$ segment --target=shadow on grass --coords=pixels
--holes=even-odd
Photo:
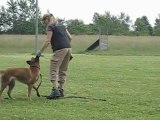
[[[85,97],[79,96],[65,96],[67,97],[63,97],[62,99],[66,99],[69,98],[74,99],[72,98],[79,99],[92,100],[99,101],[108,101],[106,99],[96,98]]]
[[[98,98],[85,97],[79,96],[66,96],[64,97],[57,98],[59,99],[58,100],[62,99],[81,99],[85,100],[98,101],[108,101],[106,99]],[[18,98],[22,100],[20,101],[26,101],[26,98]],[[3,99],[9,100],[13,100],[15,99],[11,99],[7,97]],[[45,98],[48,96],[46,95],[42,95],[40,96]],[[58,99],[51,99],[52,100],[57,100]]]
[[[79,96],[67,96],[65,97],[61,97],[58,99],[78,99],[89,100],[102,101],[108,101],[106,99],[96,98],[85,97]],[[43,95],[40,97],[48,97],[44,95]],[[55,99],[50,99],[53,100],[57,100]]]

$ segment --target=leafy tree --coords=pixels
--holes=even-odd
[[[66,23],[68,27],[68,29],[71,33],[72,34],[77,34],[75,35],[80,34],[85,34],[86,32],[86,27],[83,21],[81,20],[76,19],[74,20],[71,19],[71,20],[66,21]]]
[[[127,34],[129,31],[129,24],[130,20],[129,16],[126,16],[125,13],[121,13],[119,17],[115,16],[110,14],[110,12],[105,12],[105,14],[103,15],[97,14],[99,13],[94,13],[93,20],[93,22],[97,27],[98,28],[100,29],[102,34],[111,34],[109,35],[113,34],[115,35],[118,34]]]
[[[10,22],[6,19],[8,19],[7,12],[4,7],[5,6],[1,6],[0,11],[0,19],[1,17],[0,22],[1,24],[0,29],[0,33],[3,33],[7,31],[10,27],[9,24],[10,26]]]
[[[154,35],[159,36],[160,36],[160,15],[159,13],[158,18],[156,18],[155,22],[154,31]]]
[[[93,23],[94,23],[98,30],[100,30],[101,34],[105,34],[108,33],[108,29],[109,30],[109,34],[113,33],[112,32],[112,23],[111,16],[109,12],[105,13],[105,15],[101,15],[98,13],[94,13],[93,19]]]
[[[122,12],[121,12],[119,17],[118,18],[118,19],[120,23],[119,24],[119,28],[118,26],[120,33],[125,35],[128,34],[129,30],[130,32],[130,27],[131,21],[129,16]]]
[[[137,35],[160,35],[160,15],[156,18],[155,22],[154,31],[149,22],[147,17],[145,16],[140,17],[142,18],[137,18],[133,26],[134,30],[133,32],[130,30],[131,22],[130,17],[124,13],[122,12],[117,16],[113,15],[109,12],[105,12],[104,14],[100,14],[96,12],[95,11],[93,18],[93,23],[91,24],[86,25],[82,20],[77,19],[73,19],[65,21],[65,19],[58,19],[59,24],[64,24],[68,26],[68,30],[73,34],[98,34],[100,33],[106,35],[104,34],[115,35],[135,35],[134,32]],[[3,6],[0,7],[0,24],[3,23],[3,25],[0,25],[0,33],[24,34],[35,34],[35,26],[36,6],[36,1],[34,0],[8,0],[7,3],[7,8],[3,8],[5,7]],[[44,28],[45,26],[41,24],[41,18],[42,18],[40,10],[38,10],[39,14],[38,19],[39,33],[41,34],[46,32]]]
[[[96,28],[95,24],[88,24],[90,25],[86,25],[86,34],[89,34],[90,35],[99,33],[98,29]]]
[[[149,22],[147,17],[145,16],[140,17],[142,18],[137,18],[134,25],[135,26],[135,30],[138,36],[139,35],[153,35],[153,30]]]
[[[7,31],[8,33],[17,34],[34,34],[35,32],[35,24],[36,8],[36,1],[34,0],[19,0],[13,1],[15,0],[10,0],[8,1],[7,2],[8,8],[5,9],[3,6],[1,9],[0,14],[2,17],[3,15],[6,20],[5,24],[7,24]],[[41,17],[40,16],[40,10],[38,10],[39,12],[39,24],[40,28],[42,28],[42,26],[40,22]],[[43,31],[40,29],[41,33]]]
[[[18,18],[18,14],[17,1],[12,0],[8,0],[10,1],[7,1],[7,5],[9,6],[7,10],[6,10],[8,14],[7,16],[8,16],[7,20],[11,23],[9,23],[11,29],[10,30],[11,34],[12,33],[15,31],[16,31],[17,22]]]

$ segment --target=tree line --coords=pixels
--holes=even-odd
[[[148,16],[143,16],[136,19],[136,20],[133,25],[132,21],[129,16],[122,12],[118,15],[117,16],[113,15],[109,12],[105,12],[104,14],[100,14],[96,12],[95,12],[93,16],[93,20],[92,23],[88,24],[84,24],[83,20],[75,19],[66,20],[64,19],[59,18],[58,20],[59,24],[65,24],[70,32],[72,34],[79,35],[86,34],[90,35],[94,34],[113,35],[129,35],[144,36],[148,35],[153,36],[160,36],[160,13],[155,20],[155,23],[153,27],[151,25],[147,17]],[[7,3],[7,7],[1,6],[0,7],[0,34],[35,34],[35,26],[36,6],[36,0],[8,0]],[[41,24],[41,21],[42,15],[39,7],[38,10],[38,26],[39,34],[44,34],[45,32],[45,26]]]

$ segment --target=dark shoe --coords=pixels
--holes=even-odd
[[[53,87],[51,94],[45,98],[50,99],[56,99],[60,97],[61,95],[59,90],[58,89],[54,89]]]
[[[60,95],[60,97],[64,97],[64,90],[63,89],[59,89]]]

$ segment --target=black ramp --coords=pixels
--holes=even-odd
[[[89,51],[94,49],[98,47],[100,42],[100,39],[99,39],[96,41],[85,50],[85,51]]]

